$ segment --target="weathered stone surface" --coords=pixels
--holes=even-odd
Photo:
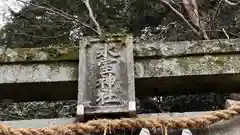
[[[141,53],[145,49],[149,48],[150,45],[143,43],[147,46],[145,47],[139,43],[135,43],[135,66],[135,71],[136,91],[138,95],[142,94],[143,96],[154,91],[160,92],[179,91],[181,89],[185,91],[199,91],[206,90],[227,91],[223,89],[232,90],[239,93],[237,85],[240,85],[239,77],[240,69],[240,55],[237,53],[238,49],[238,43],[239,39],[234,39],[232,40],[220,40],[223,42],[228,42],[232,41],[232,48],[228,47],[216,47],[223,44],[218,44],[218,40],[204,41],[202,47],[200,47],[194,51],[190,51],[184,42],[180,42],[185,49],[181,49],[181,47],[171,53],[171,47],[165,53],[161,49],[163,48],[149,50],[149,54]],[[10,62],[8,63],[3,63],[0,67],[0,75],[4,77],[0,77],[0,84],[15,83],[44,82],[77,82],[78,74],[78,48],[72,46],[70,47],[62,46],[49,52],[49,48],[39,49],[41,53],[38,53],[37,48],[30,48],[31,52],[28,48],[14,49],[6,49],[0,48],[0,54],[5,54],[0,56],[0,62]],[[188,50],[188,54],[196,52],[203,53],[209,53],[203,56],[199,55],[190,55],[179,57],[174,54],[182,54]],[[207,42],[214,42],[217,44],[213,44],[217,49],[211,50],[211,46],[210,49],[202,49],[203,45],[207,44]],[[141,58],[141,56],[157,56],[161,56],[159,57],[151,57]],[[216,75],[218,76],[205,77],[207,76],[202,77],[201,75]],[[33,62],[34,60],[43,61],[39,63]],[[164,46],[160,43],[154,46]],[[192,44],[200,41],[188,42]],[[5,87],[9,89],[13,89],[9,86]],[[67,84],[66,86],[68,87],[73,84]],[[45,62],[48,60],[54,60],[50,62]],[[221,81],[224,79],[228,79],[228,81]],[[29,60],[32,62],[24,63]],[[25,51],[33,53],[24,53]],[[211,54],[214,50],[216,53]],[[163,43],[166,45],[171,43]],[[23,52],[19,54],[15,52]],[[69,51],[71,55],[67,55]],[[161,57],[164,53],[165,57]],[[170,78],[166,78],[169,76],[173,76]],[[151,94],[156,95],[156,93],[152,93]],[[66,84],[62,83],[61,86]],[[223,54],[224,51],[227,54]],[[61,59],[61,61],[55,61]],[[43,84],[47,86],[49,84]],[[72,87],[76,85],[75,83]],[[56,47],[49,47],[54,48]]]
[[[138,61],[136,61],[135,66],[136,72],[135,74],[137,78],[148,77],[154,77],[173,76],[177,76],[198,75],[204,75],[225,74],[235,74],[240,73],[240,55],[238,54],[230,54],[228,55],[212,55],[198,56],[180,57],[176,58],[150,59]]]
[[[135,86],[133,54],[132,36],[124,36],[117,39],[108,38],[106,37],[107,40],[103,42],[104,41],[98,40],[92,41],[88,39],[83,39],[80,43],[79,59],[78,94],[78,99],[77,114],[81,116],[88,114],[92,115],[101,114],[131,113],[136,111],[135,94]]]
[[[208,40],[192,41],[172,42],[164,42],[146,43],[142,42],[144,43],[139,42],[135,43],[135,56],[138,57],[156,56],[163,57],[183,56],[186,55],[206,54],[213,53],[220,53],[239,52],[240,50],[240,39],[231,39],[227,40],[223,39],[219,39],[217,40]]]
[[[218,44],[216,39],[214,44],[207,49],[204,45],[205,42],[198,47],[196,42],[181,42],[184,47],[180,47],[175,51],[173,45],[169,47],[163,45],[161,44],[155,44],[155,48],[151,47],[151,43],[145,47],[136,45],[135,50],[135,57],[155,56],[166,57],[159,59],[155,59],[148,58],[148,60],[141,59],[136,60],[135,64],[136,72],[136,79],[152,78],[160,78],[166,76],[210,75],[211,74],[234,74],[237,76],[230,78],[238,82],[239,82],[239,75],[238,77],[240,67],[239,54],[217,54],[211,55],[211,53],[228,53],[239,52],[237,39],[226,45],[221,47],[222,43]],[[19,64],[15,63],[9,64],[3,64],[0,68],[0,75],[4,77],[0,78],[0,83],[10,83],[41,82],[76,81],[77,79],[78,66],[77,62],[63,62],[39,63]],[[30,49],[25,53],[24,49],[4,49],[0,48],[0,62],[8,62],[50,60],[78,60],[78,51],[75,51],[75,47],[73,46],[71,55],[68,55],[68,48],[61,47],[60,51],[55,49],[50,53],[48,52],[49,48],[45,48],[39,52],[39,50],[35,51],[36,48]],[[220,134],[224,135],[233,134],[239,134],[239,126],[238,124],[239,118],[220,123],[217,126],[213,125],[210,129],[211,132],[207,129],[203,131],[196,130],[195,134]],[[196,56],[174,57],[189,54],[197,54],[208,53],[210,54],[203,56]],[[188,47],[189,43],[194,43],[193,48]],[[141,49],[137,50],[137,46]],[[212,40],[207,42],[213,42]],[[34,125],[31,124],[27,126]]]
[[[5,65],[1,65],[0,68],[0,83],[12,83],[41,82],[51,82],[66,81],[77,80],[77,63],[61,62],[63,63],[58,63],[38,64],[19,64]]]
[[[228,55],[217,55],[195,56],[175,58],[154,59],[142,60],[135,61],[135,78],[163,77],[164,76],[177,76],[200,75],[228,74],[236,74],[240,73],[240,54],[230,54]],[[43,63],[15,64],[5,65],[0,66],[0,75],[4,77],[0,77],[0,83],[28,82],[43,82],[66,81],[76,81],[78,73],[78,62],[60,62],[58,63],[52,62],[44,64]]]
[[[78,47],[76,46],[54,46],[53,47],[39,48],[16,48],[12,49],[10,48],[6,48],[3,54],[0,53],[0,55],[4,58],[2,62],[17,62],[22,61],[20,62],[29,61],[37,61],[60,60],[77,60],[78,58]]]
[[[240,101],[230,100],[232,99],[227,99],[225,103],[225,108],[228,108],[234,105],[240,105]]]
[[[195,92],[199,91],[212,92],[227,92],[239,92],[238,86],[240,85],[239,76],[240,70],[239,63],[240,55],[219,55],[199,57],[200,56],[192,57],[166,58],[160,59],[139,60],[135,61],[135,78],[136,96],[156,95],[160,95],[165,92]],[[28,93],[28,96],[14,97],[15,98],[24,101],[31,99],[32,100],[37,97],[37,99],[42,99],[44,98],[34,94],[37,90],[40,93],[54,91],[58,97],[46,97],[48,100],[65,98],[70,99],[76,98],[75,96],[70,98],[69,96],[75,94],[70,94],[77,91],[78,67],[78,61],[73,62],[60,62],[38,63],[28,63],[24,64],[20,63],[16,64],[4,64],[0,66],[0,74],[2,77],[0,78],[1,98],[9,98],[12,93],[18,93],[23,90]],[[32,84],[30,89],[29,87],[24,85],[24,89],[19,89],[19,86],[23,87],[21,83],[34,83],[34,82],[38,84]],[[71,87],[71,91],[68,96],[66,93]],[[60,95],[59,96],[59,91],[65,94]],[[39,83],[48,82],[45,84],[39,84]],[[58,84],[55,84],[55,82],[62,82]],[[55,89],[57,85],[59,87]],[[223,60],[219,62],[218,60]],[[200,76],[205,75],[207,76]],[[166,77],[171,76],[173,77]],[[229,81],[222,81],[227,80]]]
[[[163,57],[169,57],[189,55],[199,54],[220,53],[231,53],[240,51],[240,39],[220,39],[222,40],[197,41],[193,41],[171,42],[164,42],[146,43],[138,42],[134,43],[134,57],[148,57],[152,56]],[[29,61],[54,60],[78,60],[78,53],[79,47],[70,45],[63,45],[59,46],[54,46],[43,48],[8,48],[0,47],[0,63],[7,62],[20,62],[18,61],[25,62]],[[98,39],[92,39],[93,42]]]

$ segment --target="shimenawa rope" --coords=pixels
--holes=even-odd
[[[0,135],[74,135],[91,133],[96,132],[103,132],[103,131],[112,133],[118,130],[133,130],[141,128],[157,129],[158,128],[166,129],[175,128],[203,128],[207,127],[211,124],[215,123],[222,120],[228,120],[237,115],[240,114],[240,104],[234,104],[229,108],[224,110],[214,111],[207,115],[195,117],[183,118],[176,118],[165,120],[159,117],[137,118],[133,118],[111,119],[104,119],[92,120],[85,123],[78,123],[70,124],[62,126],[55,127],[37,128],[13,128],[0,124]]]

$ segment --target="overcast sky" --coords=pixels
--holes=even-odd
[[[10,8],[16,12],[20,11],[22,6],[23,6],[23,4],[19,2],[18,2],[15,0],[0,0],[0,27],[4,26],[8,20],[6,19],[8,18],[10,14],[9,12],[9,8]]]

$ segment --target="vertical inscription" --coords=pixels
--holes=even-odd
[[[100,70],[100,76],[97,81],[96,89],[97,91],[97,95],[96,104],[100,106],[115,105],[120,105],[122,104],[121,97],[120,99],[116,93],[115,95],[115,91],[119,90],[118,89],[115,84],[116,84],[116,75],[113,70],[113,67],[116,63],[117,65],[117,58],[121,56],[120,55],[116,49],[114,45],[105,43],[103,47],[102,46],[98,52],[97,50],[96,60],[97,58],[97,65]]]
[[[131,113],[135,112],[136,108],[135,101],[134,78],[134,71],[133,52],[132,37],[128,36],[111,36],[109,39],[109,37],[102,39],[87,37],[83,39],[80,43],[81,46],[79,52],[79,75],[78,79],[79,83],[78,90],[78,98],[77,115],[82,116],[85,114],[89,115],[102,114],[104,115],[112,113]]]

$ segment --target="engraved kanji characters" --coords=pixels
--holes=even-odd
[[[113,64],[116,63],[116,57],[120,57],[118,53],[113,51],[113,46],[110,46],[110,49],[105,43],[105,46],[98,51],[96,57],[98,59],[100,59],[97,65],[100,69],[100,77],[98,80],[97,86],[99,89],[97,97],[98,95],[98,97],[96,101],[99,105],[104,105],[107,103],[119,103],[120,102],[117,96],[112,91],[115,84],[116,78],[116,77],[113,71],[112,70]],[[108,55],[109,55],[114,58],[111,59],[108,59]]]
[[[98,81],[97,87],[98,86],[103,89],[105,89],[107,87],[108,88],[112,88],[114,86],[116,79],[116,77],[112,74],[108,74],[110,75],[104,75],[102,79],[101,77]]]

